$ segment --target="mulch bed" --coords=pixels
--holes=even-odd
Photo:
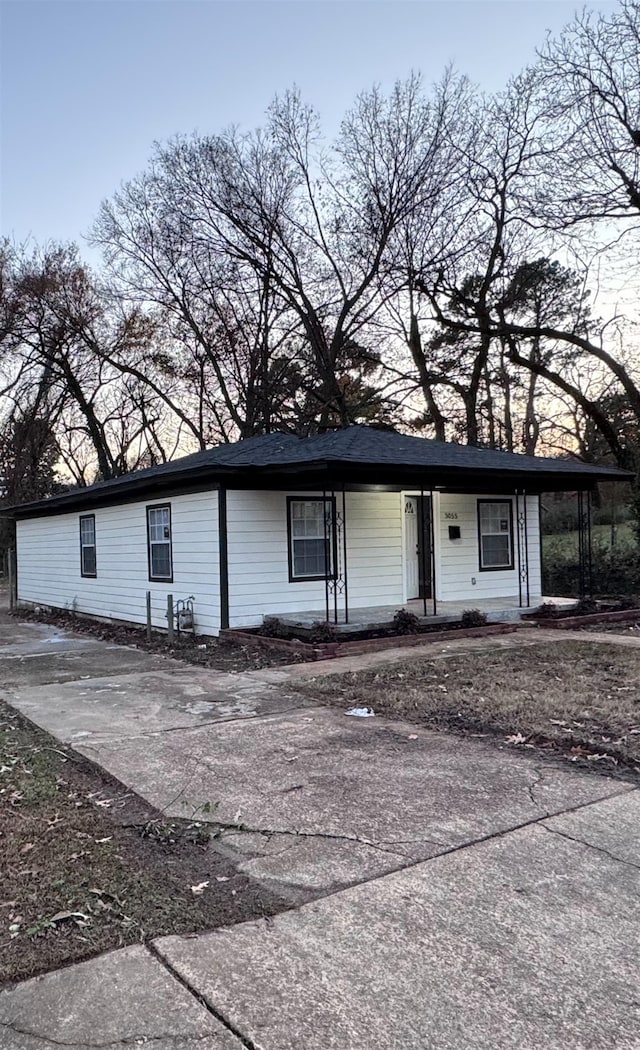
[[[16,981],[121,946],[167,934],[186,934],[269,915],[291,906],[242,875],[214,847],[216,826],[198,821],[197,814],[186,813],[184,821],[166,818],[103,771],[44,732],[0,700],[0,983]]]
[[[382,629],[366,630],[346,633],[331,641],[303,641],[303,633],[286,638],[263,634],[259,629],[229,630],[222,631],[221,638],[254,646],[257,652],[261,650],[292,654],[292,662],[296,657],[305,661],[321,660],[380,651],[386,649],[418,646],[428,642],[436,642],[458,638],[474,638],[491,635],[512,633],[518,629],[517,622],[504,622],[475,627],[462,627],[460,623],[454,623],[424,626],[416,633],[402,633]],[[303,632],[308,639],[311,632]]]

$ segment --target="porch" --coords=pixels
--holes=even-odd
[[[391,625],[394,615],[401,609],[415,614],[423,624],[434,625],[459,621],[464,611],[473,608],[485,613],[489,622],[517,621],[524,614],[534,612],[543,603],[552,603],[561,608],[572,608],[578,603],[572,598],[543,596],[539,602],[523,607],[517,597],[489,598],[474,600],[470,598],[463,601],[438,601],[436,615],[428,610],[425,616],[423,599],[414,599],[403,604],[370,606],[351,610],[348,623],[336,623],[335,628],[339,634],[347,634],[369,629],[375,629]],[[289,627],[308,628],[315,623],[326,621],[326,608],[311,611],[295,612],[280,617],[281,621]]]

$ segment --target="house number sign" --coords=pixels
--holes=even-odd
[[[445,520],[458,520],[458,516],[457,512],[445,512],[444,515]]]

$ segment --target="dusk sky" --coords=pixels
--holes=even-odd
[[[259,125],[271,97],[295,83],[320,112],[329,135],[358,92],[379,81],[385,88],[415,69],[429,81],[438,79],[448,62],[488,90],[496,90],[533,58],[547,31],[558,32],[578,5],[564,0],[433,0],[363,0],[352,2],[317,0],[211,2],[204,0],[1,0],[1,233],[16,240],[81,239],[96,214],[100,201],[145,165],[153,142],[183,131],[214,132],[233,122],[248,129]],[[599,10],[611,10],[613,3],[594,4]]]

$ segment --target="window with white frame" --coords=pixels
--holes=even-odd
[[[334,523],[334,508],[333,499],[288,497],[289,574],[291,581],[324,579],[327,574],[332,575],[333,571]]]
[[[171,507],[167,505],[148,507],[147,512],[149,579],[153,581],[159,581],[172,582],[173,577],[172,558]]]
[[[479,558],[481,570],[513,569],[513,538],[512,505],[511,501],[500,501],[478,500],[478,509]]]
[[[97,573],[96,540],[95,519],[95,515],[84,515],[80,517],[80,558],[81,576],[86,577],[96,577]]]

